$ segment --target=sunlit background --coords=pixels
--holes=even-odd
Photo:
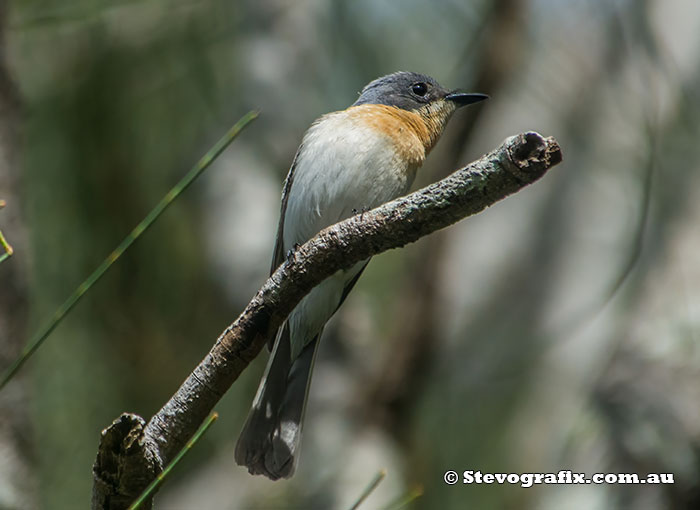
[[[412,509],[700,509],[700,158],[700,3],[694,0],[232,1],[225,0],[73,1],[8,0],[0,5],[0,29],[4,35],[0,67],[0,197],[9,205],[0,211],[0,227],[17,252],[0,266],[0,358],[3,368],[68,295],[207,149],[243,114],[255,108],[261,115],[85,298],[0,396],[0,509],[85,509],[90,501],[92,467],[101,430],[125,410],[149,417],[163,404],[264,281],[269,269],[283,180],[305,129],[318,115],[349,106],[367,81],[396,70],[423,71],[447,86],[491,94],[490,101],[459,112],[419,174],[415,188],[435,180],[497,146],[506,137],[529,129],[558,138],[565,160],[539,182],[474,217],[409,246],[376,257],[326,331],[312,385],[300,466],[293,479],[274,483],[250,476],[233,462],[233,448],[268,355],[259,356],[216,408],[222,417],[164,485],[155,502],[159,509],[349,509],[378,470],[386,468],[387,478],[360,508],[381,510],[419,488],[424,493],[407,506]],[[674,473],[675,485],[591,485],[583,486],[445,485],[443,475],[447,469],[492,472]]]

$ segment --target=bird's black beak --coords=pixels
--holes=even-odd
[[[445,100],[453,101],[458,107],[464,106],[475,103],[485,100],[489,98],[489,96],[485,94],[475,93],[466,93],[454,91],[445,96]]]

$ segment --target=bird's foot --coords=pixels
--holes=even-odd
[[[366,206],[363,206],[359,211],[355,208],[352,209],[351,212],[353,216],[357,215],[359,212],[360,216],[360,221],[364,221],[363,220],[364,213],[369,212],[370,208]]]
[[[298,243],[294,243],[291,249],[288,250],[286,254],[286,258],[287,262],[291,262],[295,260],[295,255],[296,251],[301,247]]]

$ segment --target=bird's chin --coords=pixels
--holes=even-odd
[[[453,101],[449,101],[444,99],[433,101],[414,111],[421,116],[429,131],[431,142],[430,147],[426,147],[426,152],[430,150],[435,144],[441,135],[447,123],[452,115],[456,110],[457,106]]]

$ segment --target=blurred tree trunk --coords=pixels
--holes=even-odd
[[[430,365],[440,341],[439,313],[439,288],[440,272],[444,262],[447,233],[440,231],[421,242],[417,248],[418,253],[411,262],[412,270],[406,272],[410,277],[406,282],[407,291],[401,293],[401,303],[397,308],[402,318],[392,338],[390,347],[375,380],[370,385],[370,416],[388,429],[393,436],[402,439],[409,430],[405,426],[405,415],[412,407],[413,399],[421,388],[429,371],[421,368]],[[495,94],[520,62],[524,4],[521,0],[495,0],[484,18],[485,30],[476,49],[468,47],[468,51],[481,55],[479,67],[470,87],[475,91]],[[432,176],[432,181],[445,178],[449,169],[459,167],[461,153],[468,142],[483,110],[479,109],[468,115],[462,115],[452,121],[451,136],[445,142],[448,147],[445,159],[436,167],[442,169],[442,173]]]
[[[19,96],[8,70],[5,47],[5,33],[7,22],[7,2],[0,2],[0,199],[7,201],[7,207],[0,212],[0,228],[15,250],[15,257],[6,260],[0,267],[0,368],[6,367],[18,354],[26,335],[27,317],[27,258],[25,229],[21,212],[19,159],[21,114]],[[29,400],[27,396],[26,379],[21,374],[0,393],[0,449],[3,453],[0,460],[0,508],[29,510],[36,507],[36,482],[33,475],[32,444],[31,430],[26,404]]]

